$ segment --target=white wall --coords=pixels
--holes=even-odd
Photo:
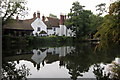
[[[67,29],[65,25],[60,25],[60,36],[61,36],[65,35],[66,37],[66,29]]]
[[[60,28],[58,27],[53,27],[51,28],[53,29],[48,29],[47,32],[49,36],[50,34],[53,35],[55,33],[55,35],[60,35]],[[55,28],[55,32],[54,29],[54,28]]]
[[[59,37],[60,33],[60,27],[59,27],[57,28],[56,29],[56,35],[58,35]]]
[[[35,33],[40,33],[42,30],[46,32],[47,34],[47,27],[44,23],[40,18],[38,18],[34,21],[33,21],[31,25],[34,30],[33,33],[35,36]],[[40,27],[40,31],[37,31],[38,27]]]
[[[44,23],[40,18],[37,18],[34,22],[33,21],[31,25],[34,30],[33,32],[34,36],[36,32],[37,33],[39,34],[42,30],[46,32],[48,34],[45,34],[45,36],[48,35],[53,35],[54,33],[55,31],[55,36],[56,35],[61,36],[65,35],[66,36],[72,36],[75,34],[71,31],[73,30],[67,29],[68,28],[64,25],[58,25],[61,27],[51,27],[53,28],[51,29],[47,29],[47,27]],[[40,27],[40,31],[38,31],[38,27]],[[54,32],[54,28],[55,28],[55,30]]]
[[[53,29],[48,29],[47,31],[48,35],[50,35],[54,34],[54,33]]]

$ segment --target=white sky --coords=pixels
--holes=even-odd
[[[29,9],[29,11],[27,12],[29,12],[28,16],[25,17],[28,19],[33,17],[33,13],[39,11],[40,11],[41,15],[42,17],[42,15],[47,16],[49,16],[50,12],[51,13],[55,15],[57,15],[58,19],[59,17],[59,16],[61,13],[66,14],[70,12],[70,8],[72,7],[72,3],[76,1],[79,1],[81,5],[86,6],[85,9],[90,10],[95,14],[96,14],[96,10],[95,6],[101,3],[106,3],[107,7],[108,7],[111,1],[112,0],[26,0],[28,1],[27,5]]]

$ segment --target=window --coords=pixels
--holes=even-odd
[[[54,32],[56,29],[57,28],[53,28]]]
[[[40,31],[40,27],[38,27],[37,31]]]

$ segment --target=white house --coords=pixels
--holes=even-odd
[[[61,15],[60,14],[60,19],[52,17],[48,17],[42,16],[42,21],[40,18],[40,14],[41,13],[37,12],[37,17],[36,16],[36,13],[33,14],[33,16],[36,17],[36,18],[35,21],[33,21],[31,25],[33,28],[34,29],[33,34],[36,35],[37,34],[39,36],[49,36],[53,35],[62,36],[73,36],[73,33],[71,29],[67,29],[67,28],[64,24],[66,17],[67,16]]]
[[[47,36],[47,27],[44,22],[40,19],[40,14],[41,13],[37,12],[37,17],[36,16],[36,13],[33,14],[33,16],[36,17],[36,18],[35,21],[33,21],[31,25],[34,30],[33,32],[34,36],[36,34],[40,36]]]
[[[58,18],[53,18],[53,17],[47,17],[45,19],[42,19],[44,23],[46,24],[47,28],[48,35],[59,35],[60,34],[60,29],[59,28],[61,28],[59,27],[59,19]],[[43,17],[44,18],[44,17]]]

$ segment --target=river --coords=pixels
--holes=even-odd
[[[81,44],[71,45],[52,46],[40,46],[34,47],[36,46],[20,47],[15,47],[4,49],[3,50],[3,60],[2,58],[3,66],[3,73],[7,73],[2,77],[4,78],[8,76],[14,76],[12,75],[22,76],[20,75],[25,76],[28,78],[70,78],[74,80],[75,80],[78,78],[95,78],[100,79],[106,77],[108,74],[109,76],[107,76],[109,78],[114,78],[114,72],[113,72],[110,71],[113,69],[110,67],[115,65],[113,64],[118,64],[120,67],[120,55],[118,51],[104,52],[95,52],[95,44],[87,43],[79,43]],[[8,68],[9,66],[11,68],[9,69]],[[109,75],[110,72],[112,73]],[[11,70],[11,72],[9,71],[10,70]],[[16,71],[17,73],[14,72]]]

